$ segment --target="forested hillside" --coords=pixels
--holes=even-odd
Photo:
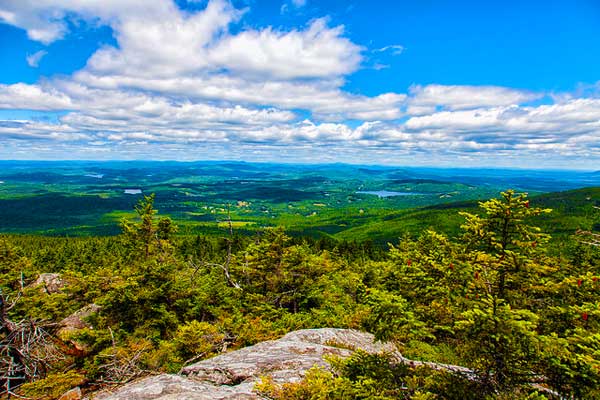
[[[277,399],[346,398],[419,399],[600,398],[600,252],[594,233],[576,232],[597,227],[596,188],[577,192],[544,195],[531,199],[510,190],[487,202],[448,207],[438,206],[399,214],[379,222],[379,227],[400,226],[398,220],[405,218],[421,222],[386,248],[369,241],[291,236],[282,228],[266,228],[253,235],[239,235],[230,218],[224,220],[218,236],[181,235],[175,222],[156,211],[153,196],[144,196],[135,209],[135,216],[122,219],[119,236],[66,238],[25,235],[0,235],[0,318],[2,322],[0,357],[0,385],[7,395],[54,399],[76,385],[89,393],[103,387],[119,384],[153,372],[178,372],[183,365],[232,349],[250,345],[300,328],[347,327],[373,332],[379,339],[393,341],[407,358],[466,367],[468,374],[398,364],[384,354],[376,356],[359,353],[347,360],[334,362],[337,372],[311,371],[303,382],[281,386],[265,381],[258,388],[265,397]],[[556,231],[559,225],[561,241],[552,241],[546,231]],[[368,239],[376,226],[362,235],[351,235],[352,239]]]
[[[221,236],[230,217],[237,234],[252,236],[266,227],[284,226],[288,235],[351,241],[373,241],[383,246],[408,233],[415,237],[430,227],[450,235],[459,234],[461,221],[455,209],[476,208],[478,202],[495,196],[508,186],[533,197],[544,196],[545,206],[556,210],[542,228],[558,239],[573,230],[588,222],[588,213],[599,197],[598,189],[578,189],[600,185],[600,175],[585,171],[559,171],[421,168],[335,164],[316,165],[227,162],[67,162],[13,162],[0,160],[0,233],[37,234],[59,236],[95,236],[120,234],[119,220],[134,217],[133,206],[145,195],[155,193],[155,206],[178,223],[179,235]],[[561,201],[573,205],[566,211]]]

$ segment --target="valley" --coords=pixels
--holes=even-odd
[[[384,244],[406,234],[417,235],[424,229],[432,227],[450,234],[457,233],[460,222],[456,208],[473,209],[478,201],[497,196],[499,192],[511,188],[528,194],[556,211],[547,221],[547,226],[560,235],[590,222],[587,214],[598,200],[598,190],[577,188],[600,185],[600,173],[568,171],[496,170],[449,169],[360,166],[341,164],[316,165],[231,162],[87,162],[83,161],[47,162],[0,161],[0,232],[79,236],[119,234],[119,220],[133,216],[133,206],[145,195],[155,193],[157,210],[177,221],[180,234],[224,235],[230,219],[237,234],[251,235],[267,227],[283,226],[291,235],[319,237],[344,240],[370,240]],[[560,196],[547,193],[569,191],[579,205],[565,221],[560,204]]]

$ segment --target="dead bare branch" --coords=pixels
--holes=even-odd
[[[229,237],[225,239],[227,243],[227,253],[225,261],[223,264],[202,262],[198,264],[191,260],[188,262],[191,267],[195,269],[192,275],[192,280],[199,270],[203,267],[217,267],[223,270],[226,279],[229,286],[239,290],[243,290],[241,286],[238,282],[233,279],[230,272],[230,268],[232,257],[233,231],[233,227],[231,219],[230,210],[230,204],[227,205],[227,215],[228,229]]]
[[[102,377],[97,381],[100,383],[112,385],[126,383],[138,377],[149,374],[150,372],[140,367],[141,359],[148,347],[146,344],[132,353],[125,352],[117,348],[112,331],[110,330],[111,336],[113,343],[110,353],[97,356],[108,360],[99,366],[99,370],[103,371]]]
[[[0,394],[8,394],[25,382],[43,378],[51,365],[65,359],[65,355],[61,352],[56,344],[56,338],[47,330],[56,325],[31,319],[12,322],[6,314],[7,308],[5,307],[0,310],[0,320],[2,324],[0,331],[3,335],[0,339],[0,384],[2,388]]]
[[[194,267],[194,272],[192,276],[195,276],[200,269],[204,267],[217,267],[223,270],[224,274],[229,285],[237,289],[242,290],[242,287],[233,279],[231,275],[227,264],[212,263],[202,262],[199,264],[191,260],[187,262],[193,269]]]
[[[590,231],[581,230],[577,230],[576,235],[580,237],[579,241],[580,243],[596,247],[600,247],[600,234],[595,233]]]

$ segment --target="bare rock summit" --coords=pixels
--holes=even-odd
[[[93,399],[100,400],[190,400],[261,399],[259,395],[253,392],[254,384],[264,376],[270,377],[277,383],[295,382],[300,380],[309,369],[316,365],[330,368],[324,358],[328,354],[347,358],[356,350],[361,349],[370,353],[395,352],[393,345],[376,342],[372,334],[349,329],[322,328],[301,330],[289,333],[278,340],[267,341],[192,364],[182,369],[181,374],[165,374],[143,378],[125,385],[111,392],[104,392],[96,395]]]

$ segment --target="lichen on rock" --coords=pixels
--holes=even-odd
[[[198,400],[253,399],[261,399],[259,395],[253,391],[254,385],[264,376],[277,383],[296,382],[302,379],[306,372],[314,366],[330,368],[324,356],[331,355],[348,357],[356,350],[360,349],[370,353],[395,352],[394,345],[377,342],[372,334],[349,329],[322,328],[294,331],[277,340],[268,341],[217,356],[185,367],[179,375],[164,374],[145,378],[128,384],[112,392],[99,393],[94,399],[101,400],[173,400],[194,399]]]

